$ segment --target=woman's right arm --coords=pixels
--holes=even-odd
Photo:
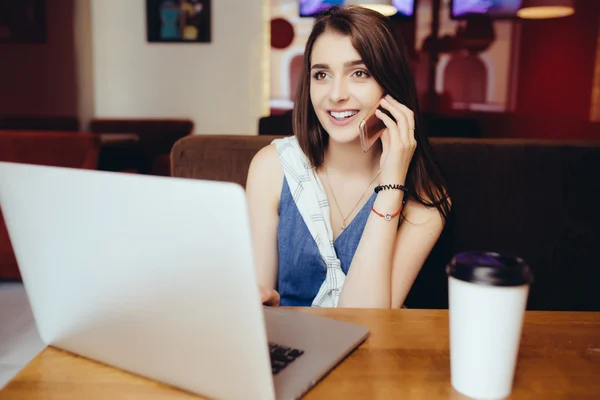
[[[281,190],[283,182],[283,170],[280,163],[275,145],[271,144],[260,150],[254,157],[249,168],[246,186],[253,246],[254,262],[257,273],[259,285],[264,289],[274,290],[276,286],[278,267],[277,228],[279,218],[278,209]]]

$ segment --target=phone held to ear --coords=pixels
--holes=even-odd
[[[394,119],[388,111],[384,109],[379,105],[369,113],[367,117],[360,122],[359,126],[361,147],[364,153],[368,152],[378,139],[386,128],[385,123],[374,114],[377,108],[394,120]]]

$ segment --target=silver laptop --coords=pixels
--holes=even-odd
[[[0,162],[0,203],[41,339],[47,344],[198,394],[217,399],[287,399],[301,397],[368,337],[369,331],[365,327],[278,308],[262,307],[254,268],[245,191],[237,184],[166,177],[160,177]]]

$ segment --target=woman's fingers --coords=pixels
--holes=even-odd
[[[414,129],[415,125],[414,114],[410,109],[388,95],[387,95],[381,100],[381,105],[390,112],[396,121],[396,124],[398,128],[398,133],[400,136],[403,143],[411,143],[414,139]]]
[[[263,286],[259,286],[260,289],[261,301],[264,305],[273,306],[278,306],[280,302],[280,296],[278,292],[276,290],[264,288]]]
[[[261,298],[261,302],[263,302],[263,303],[268,300],[269,296],[269,290],[263,287],[264,286],[259,286]]]
[[[382,149],[383,151],[388,150],[391,144],[390,139],[391,141],[391,135],[389,131],[389,129],[384,129],[383,133],[381,134],[380,139],[382,143]]]
[[[265,304],[269,306],[276,307],[278,307],[280,304],[280,297],[279,293],[275,290],[271,290],[271,294],[268,300],[267,300]]]
[[[388,96],[385,96],[380,103],[383,108],[393,116],[389,117],[385,112],[378,110],[375,115],[383,121],[387,128],[382,136],[382,141],[384,144],[383,152],[381,156],[381,179],[387,182],[398,182],[405,181],[407,171],[416,147],[416,142],[413,129],[415,124],[413,112],[405,106]],[[389,146],[385,146],[386,142]]]
[[[391,148],[396,148],[401,145],[400,143],[401,141],[400,136],[396,122],[385,113],[378,109],[375,112],[376,117],[380,119],[383,122],[387,129],[385,129],[381,136],[383,149],[385,150],[387,145]]]
[[[384,99],[400,110],[406,116],[408,121],[413,122],[414,122],[414,112],[409,108],[395,99],[389,95],[385,95]],[[410,128],[414,127],[411,124]]]

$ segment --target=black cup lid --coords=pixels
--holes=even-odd
[[[533,275],[529,267],[524,260],[518,257],[491,252],[475,251],[469,251],[456,254],[447,267],[446,271],[449,276],[462,281],[493,286],[520,286],[526,284],[530,284],[533,280]]]

